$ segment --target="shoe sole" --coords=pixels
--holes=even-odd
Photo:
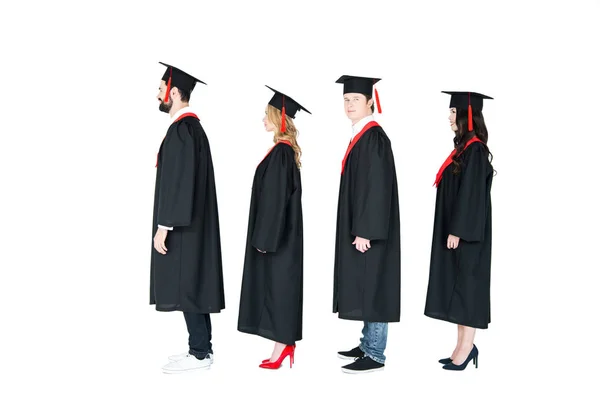
[[[345,360],[354,360],[358,357],[351,357],[342,355],[338,353],[338,358]]]
[[[167,370],[163,369],[162,372],[166,374],[179,374],[197,371],[199,370],[203,370],[210,369],[211,365],[206,365],[208,366],[199,367],[183,370]]]
[[[384,370],[385,367],[379,367],[381,368],[377,368],[368,370],[356,371],[358,370],[351,370],[343,368],[341,368],[342,372],[350,374],[361,374],[375,372]]]

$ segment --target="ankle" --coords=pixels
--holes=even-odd
[[[274,345],[274,351],[278,351],[283,349],[284,347],[285,349],[285,345],[277,342],[275,342]]]
[[[473,343],[461,343],[460,346],[457,347],[457,351],[471,351],[471,350],[473,347]]]

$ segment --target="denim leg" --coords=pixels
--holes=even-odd
[[[368,334],[368,323],[366,322],[364,322],[363,328],[361,334],[362,332],[362,337],[360,338],[360,342],[359,347],[363,352],[364,354],[365,350],[366,342],[366,338]]]
[[[202,314],[183,312],[185,319],[189,335],[189,353],[199,359],[204,359],[208,353],[213,353],[211,341],[212,337],[211,332],[210,314]]]
[[[386,359],[384,352],[387,344],[388,322],[364,322],[363,332],[363,337],[361,338],[360,349],[369,357],[375,361],[384,364]]]
[[[210,314],[206,313],[208,314],[204,314],[206,326],[207,326],[208,342],[208,352],[213,355],[212,344],[212,326],[211,321]]]

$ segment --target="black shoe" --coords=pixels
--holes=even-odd
[[[450,358],[446,358],[438,360],[439,363],[444,364],[448,364],[452,362],[452,359]]]
[[[347,351],[339,351],[338,353],[338,357],[342,359],[353,360],[357,358],[360,358],[364,356],[364,352],[358,347],[355,347],[354,349]]]
[[[443,366],[443,369],[450,370],[454,370],[456,371],[460,370],[464,370],[471,360],[472,358],[476,369],[478,366],[478,350],[477,348],[474,344],[473,347],[467,358],[461,365],[457,365],[453,363],[452,362]]]
[[[356,374],[372,372],[376,371],[380,371],[384,369],[384,364],[375,361],[367,356],[359,358],[354,362],[341,368],[344,373],[351,373]]]

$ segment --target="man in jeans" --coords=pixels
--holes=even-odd
[[[352,121],[352,136],[341,166],[341,176],[338,203],[334,277],[333,311],[341,319],[363,321],[362,337],[358,346],[351,350],[338,352],[339,358],[355,360],[341,369],[344,373],[361,373],[383,370],[386,358],[384,352],[386,347],[389,322],[400,322],[400,226],[398,192],[394,159],[390,140],[382,128],[374,119],[373,85],[381,79],[349,76],[344,75],[335,83],[342,83],[346,116]],[[375,97],[379,114],[381,111],[376,88]]]
[[[171,121],[157,155],[155,189],[152,232],[154,236],[151,260],[150,289],[150,304],[154,304],[157,311],[165,312],[182,311],[189,335],[188,351],[168,357],[170,362],[163,367],[163,372],[171,374],[210,368],[213,362],[211,314],[219,313],[225,307],[218,206],[213,165],[209,141],[197,115],[189,105],[190,96],[197,82],[204,83],[183,70],[161,62],[166,68],[159,86],[158,100],[159,110],[169,114]]]

